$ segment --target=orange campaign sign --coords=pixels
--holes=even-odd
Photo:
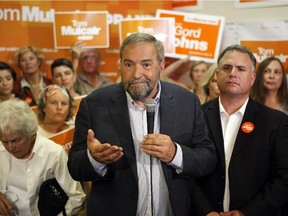
[[[166,54],[174,54],[175,52],[175,31],[174,33],[175,26],[175,22],[174,18],[145,18],[141,19],[126,19],[121,21],[119,27],[119,31],[120,45],[124,39],[128,36],[133,33],[139,32],[151,34],[152,35],[163,43],[164,49]]]
[[[101,48],[105,48],[109,47],[109,34],[108,15],[107,11],[87,11],[83,12],[55,12],[54,15],[53,31],[54,35],[54,44],[55,48],[62,49],[70,49],[72,44],[76,43],[78,41],[82,41],[88,47]]]
[[[280,60],[283,64],[285,68],[286,72],[288,72],[288,49],[287,51],[288,44],[288,40],[284,41],[278,41],[280,40],[275,41],[269,40],[271,41],[265,41],[261,40],[255,41],[257,40],[240,40],[240,44],[247,47],[248,48],[252,51],[257,60],[258,64],[266,58],[272,56],[274,56],[280,59]]]
[[[53,140],[56,143],[60,145],[65,145],[71,143],[73,140],[74,133],[75,129],[75,127],[74,127],[67,129],[57,133],[49,137],[49,139]]]
[[[173,10],[182,11],[193,11],[202,9],[202,0],[173,0],[172,2],[172,6]]]
[[[238,0],[234,2],[236,3],[235,4],[236,8],[247,8],[264,7],[279,6],[284,5],[288,5],[288,3],[287,1],[275,0]]]
[[[176,54],[170,56],[176,58],[184,58],[190,55],[192,60],[203,60],[209,62],[215,62],[218,56],[220,48],[223,33],[224,25],[224,17],[190,13],[165,10],[157,10],[156,17],[166,18],[171,17],[175,18],[175,40]]]
[[[38,47],[43,54],[44,58],[41,70],[45,77],[51,78],[51,72],[50,67],[52,62],[57,58],[64,58],[71,59],[71,53],[69,49],[56,49],[55,46],[53,26],[56,12],[74,12],[99,11],[108,12],[109,38],[109,47],[105,48],[98,48],[101,54],[102,60],[99,70],[102,75],[116,82],[120,74],[117,64],[119,57],[119,23],[122,19],[131,18],[154,18],[157,8],[172,9],[172,1],[154,1],[152,5],[150,1],[130,1],[127,5],[123,0],[103,1],[99,0],[95,1],[57,1],[55,0],[35,1],[12,0],[14,1],[1,1],[0,14],[1,43],[0,46],[0,60],[8,63],[16,69],[18,79],[22,76],[21,71],[17,64],[15,56],[16,51],[22,46],[31,45]],[[75,42],[70,43],[67,38],[65,46],[72,47]],[[96,22],[96,27],[103,24],[101,20],[101,24]],[[86,39],[83,43],[89,43]],[[91,45],[99,45],[98,42]],[[72,25],[68,20],[67,24]],[[67,16],[71,18],[71,15],[64,15]],[[101,38],[101,43],[104,43]],[[90,22],[87,24],[90,26]]]

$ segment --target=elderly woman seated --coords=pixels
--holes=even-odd
[[[65,206],[67,215],[73,215],[77,213],[85,198],[85,195],[81,187],[80,183],[73,180],[70,175],[67,168],[67,154],[61,146],[46,138],[37,132],[38,128],[38,122],[37,117],[26,102],[15,98],[1,103],[0,110],[0,166],[0,215],[28,215],[39,216],[39,211],[37,207],[39,187],[47,179],[55,178],[58,182],[69,198]]]

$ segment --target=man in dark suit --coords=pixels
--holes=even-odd
[[[218,158],[218,162],[215,172],[197,180],[201,190],[195,190],[193,184],[193,196],[197,197],[195,205],[197,205],[197,215],[220,216],[279,216],[283,205],[288,198],[288,116],[281,112],[267,107],[249,98],[249,91],[254,81],[256,76],[255,72],[256,60],[252,53],[244,47],[237,45],[232,45],[224,50],[218,58],[217,81],[220,91],[220,97],[203,105],[203,111],[208,129],[216,147]]]
[[[208,134],[198,98],[190,91],[173,84],[160,81],[160,75],[163,71],[165,66],[163,45],[151,35],[142,33],[136,33],[127,37],[122,44],[120,49],[121,71],[122,83],[99,89],[82,99],[76,120],[74,140],[69,156],[68,167],[73,178],[82,181],[93,181],[87,208],[88,215],[109,215],[142,216],[151,215],[168,216],[172,215],[187,216],[191,214],[191,202],[187,186],[187,179],[193,176],[204,176],[215,169],[216,159],[214,143],[209,139]],[[145,104],[146,98],[153,99],[155,107],[154,133],[147,134],[147,122]]]

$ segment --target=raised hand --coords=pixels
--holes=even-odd
[[[88,130],[87,139],[87,146],[90,153],[93,158],[97,161],[101,163],[106,164],[112,163],[118,161],[123,155],[123,149],[124,148],[113,145],[112,145],[108,143],[103,143],[101,144],[94,136],[94,132],[90,129]]]

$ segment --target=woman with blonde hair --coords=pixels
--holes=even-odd
[[[43,55],[37,47],[33,46],[24,46],[19,48],[19,49],[16,53],[16,60],[18,65],[22,72],[22,77],[16,81],[15,86],[15,94],[20,98],[26,101],[30,106],[34,106],[38,104],[38,98],[40,93],[47,85],[52,84],[51,80],[45,77],[41,71],[41,66],[43,62]]]
[[[200,83],[199,88],[201,88],[203,89],[206,96],[204,99],[203,97],[201,101],[200,99],[201,104],[216,98],[220,95],[220,91],[218,87],[217,80],[217,73],[216,75],[217,64],[215,63],[211,65],[205,74],[201,82]]]
[[[190,60],[190,56],[189,54],[186,58],[180,59],[176,61],[175,61],[165,68],[165,69],[161,75],[161,79],[165,81],[169,81],[177,84],[194,92],[199,98],[202,102],[205,98],[205,94],[203,90],[200,86],[200,84],[208,69],[210,64],[206,62],[201,60],[199,61],[194,61],[194,62]],[[189,76],[191,80],[192,84],[193,85],[189,86],[188,85],[175,80],[170,77],[172,73],[176,72],[181,71],[180,74],[184,73],[189,72]]]

